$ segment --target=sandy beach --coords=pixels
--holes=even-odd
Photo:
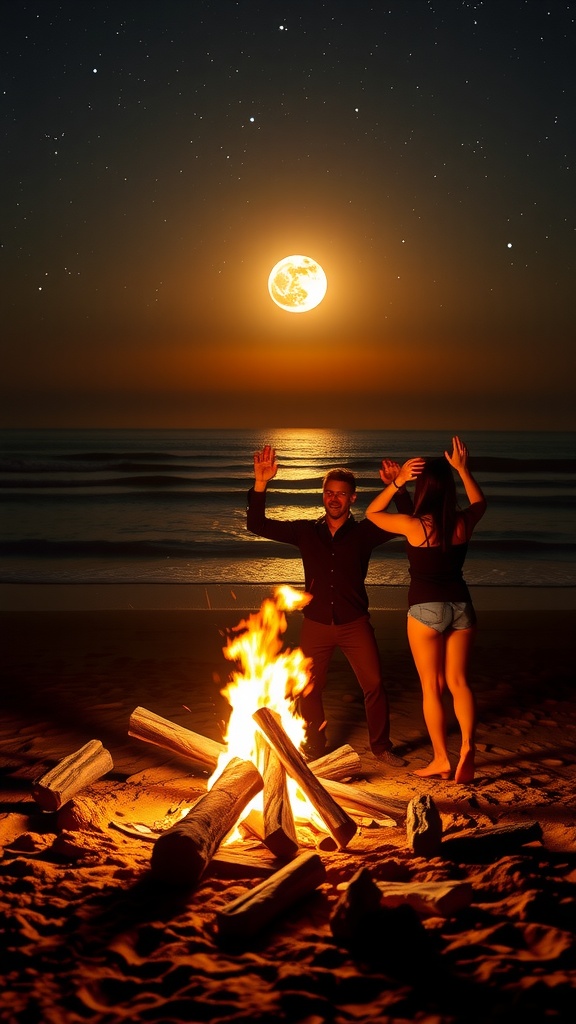
[[[78,1022],[298,1022],[304,1024],[367,1022],[573,1021],[576,1004],[576,698],[573,645],[576,616],[573,602],[561,608],[552,591],[537,592],[532,607],[491,607],[488,599],[479,602],[479,630],[471,670],[479,717],[477,771],[473,785],[419,778],[410,773],[427,762],[430,752],[421,712],[420,688],[406,642],[404,608],[377,608],[372,614],[387,678],[394,742],[408,762],[405,769],[384,768],[370,755],[360,690],[344,658],[335,657],[325,701],[330,749],[351,746],[361,766],[348,783],[388,803],[389,820],[348,810],[357,830],[345,847],[335,848],[310,826],[297,827],[298,857],[311,854],[323,879],[254,933],[225,938],[221,923],[228,904],[286,867],[254,834],[219,847],[199,880],[189,887],[166,884],[150,870],[157,840],[205,793],[210,770],[191,759],[128,735],[130,717],[137,707],[220,743],[230,710],[221,692],[233,668],[223,651],[227,637],[253,606],[140,608],[132,599],[120,608],[87,607],[80,601],[26,603],[26,588],[3,588],[1,605],[2,652],[0,819],[3,979],[0,983],[0,1019],[8,1024]],[[114,766],[54,811],[42,810],[32,786],[67,757],[95,739],[109,752]],[[417,846],[407,826],[410,808],[426,805],[438,812],[442,832],[428,849]],[[377,885],[378,899],[352,912],[341,930],[349,883],[360,877]],[[300,613],[291,613],[283,640],[288,649],[297,645]],[[452,728],[450,746],[456,765],[459,738]]]

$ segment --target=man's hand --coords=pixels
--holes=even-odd
[[[390,484],[393,480],[395,480],[400,470],[400,464],[394,460],[385,458],[382,461],[380,472],[380,476],[384,484],[386,485]]]
[[[268,482],[275,477],[278,469],[275,450],[268,445],[265,445],[262,450],[254,453],[254,476],[256,485],[255,490],[264,490]]]

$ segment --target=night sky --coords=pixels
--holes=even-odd
[[[403,429],[576,429],[575,375],[576,75],[576,4],[567,0],[380,0],[290,0],[140,0],[107,2],[3,0],[0,37],[3,114],[2,171],[2,372],[0,376],[0,427],[319,427]],[[267,291],[268,272],[279,259],[296,252],[318,260],[329,279],[326,298],[315,310],[295,315],[276,307]]]

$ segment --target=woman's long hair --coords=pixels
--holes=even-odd
[[[414,516],[421,517],[427,515],[431,516],[440,546],[444,551],[451,546],[457,517],[457,496],[455,483],[451,467],[443,455],[437,458],[426,458],[424,468],[416,480],[414,498]]]

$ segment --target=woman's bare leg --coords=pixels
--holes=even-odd
[[[461,745],[460,758],[455,775],[455,782],[460,783],[468,783],[473,780],[475,771],[475,746],[476,708],[474,696],[467,679],[467,670],[470,653],[476,632],[476,626],[467,629],[451,631],[446,638],[445,660],[446,682],[454,701],[454,712],[461,731]]]
[[[437,631],[408,615],[407,622],[407,633],[411,651],[422,687],[424,720],[432,743],[433,759],[426,767],[415,771],[414,774],[423,777],[439,775],[448,779],[450,772],[450,764],[446,742],[446,730],[445,711],[443,701],[444,677],[444,636]]]

